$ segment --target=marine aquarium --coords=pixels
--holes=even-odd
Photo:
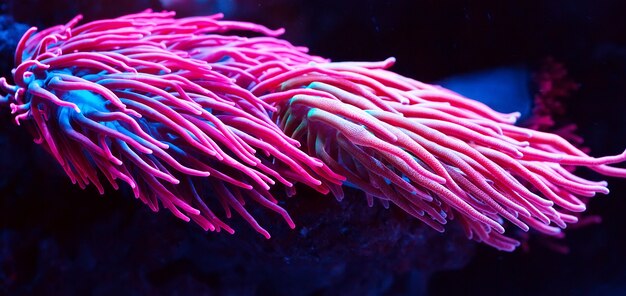
[[[617,1],[595,4],[589,1],[557,2],[530,1],[518,4],[416,1],[223,1],[219,0],[55,1],[10,1],[0,4],[0,85],[1,223],[0,276],[3,295],[112,295],[446,295],[456,293],[485,295],[626,294],[623,216],[626,179],[625,99],[626,47]]]

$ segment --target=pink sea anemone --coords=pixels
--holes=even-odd
[[[0,88],[9,94],[2,103],[9,104],[18,124],[25,123],[40,144],[53,155],[73,181],[82,187],[93,183],[102,193],[101,174],[116,188],[118,179],[128,183],[137,197],[156,211],[160,204],[185,221],[193,220],[207,230],[234,232],[212,208],[220,204],[227,218],[234,209],[266,238],[270,236],[244,208],[250,200],[280,214],[293,229],[294,223],[269,190],[279,181],[294,195],[293,184],[302,183],[324,193],[332,192],[338,200],[345,198],[341,186],[351,186],[362,190],[371,206],[376,199],[386,206],[394,205],[441,232],[449,220],[459,221],[469,237],[503,250],[513,250],[520,242],[503,234],[513,225],[525,231],[531,229],[557,236],[567,224],[578,222],[574,213],[586,210],[580,198],[608,192],[607,183],[584,180],[562,166],[583,166],[607,176],[626,177],[626,170],[608,165],[626,161],[626,153],[594,159],[556,135],[515,126],[518,114],[502,114],[451,91],[404,77],[387,70],[395,61],[391,58],[381,62],[334,62],[308,54],[306,49],[275,38],[282,33],[256,24],[221,20],[221,15],[176,19],[173,12],[145,12],[108,20],[96,21],[79,26],[80,16],[62,26],[53,27],[35,34],[35,28],[26,32],[15,53],[14,86],[2,79]],[[262,36],[241,38],[233,33]]]
[[[160,204],[185,221],[193,220],[206,230],[235,232],[216,215],[205,197],[212,193],[229,218],[231,209],[236,211],[265,236],[270,236],[243,207],[247,200],[256,202],[282,215],[289,225],[294,225],[288,214],[277,205],[269,190],[276,180],[287,186],[297,182],[318,186],[322,183],[317,172],[324,176],[324,181],[338,182],[341,178],[332,173],[321,161],[308,156],[296,148],[297,142],[285,136],[265,114],[274,108],[233,83],[231,79],[213,70],[209,63],[188,58],[188,53],[165,48],[159,39],[170,37],[173,29],[147,18],[128,17],[113,20],[97,21],[76,27],[80,16],[63,26],[54,27],[35,34],[35,27],[28,30],[18,45],[15,56],[17,66],[13,72],[16,85],[9,85],[2,79],[3,89],[11,94],[6,98],[17,124],[26,123],[38,142],[56,158],[72,181],[82,187],[92,183],[104,194],[98,171],[117,189],[117,178],[127,183],[137,197],[156,212]],[[215,31],[245,28],[245,23],[219,23],[212,18],[205,18],[172,28],[184,31],[196,22],[204,23],[203,32],[210,32],[209,23]],[[283,174],[284,169],[295,174]]]

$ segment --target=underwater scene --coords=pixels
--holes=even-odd
[[[0,0],[0,295],[626,295],[626,22],[622,1],[471,1],[135,0]]]

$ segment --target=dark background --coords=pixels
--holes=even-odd
[[[603,216],[603,223],[570,231],[562,242],[571,249],[566,255],[547,247],[542,237],[532,237],[528,250],[504,253],[468,242],[453,229],[444,235],[435,234],[394,211],[367,208],[358,193],[340,204],[302,189],[298,197],[285,205],[300,226],[293,232],[265,220],[275,238],[266,242],[235,220],[237,235],[204,234],[200,228],[177,221],[165,212],[155,215],[125,192],[109,192],[100,198],[93,188],[82,192],[61,175],[56,165],[31,141],[29,135],[10,121],[7,110],[0,110],[0,142],[0,292],[12,294],[196,294],[419,294],[444,295],[458,292],[487,295],[604,295],[626,294],[626,214],[626,181],[608,178],[612,194],[592,199],[588,212]],[[452,75],[510,65],[535,65],[549,55],[564,63],[581,88],[566,101],[569,121],[576,123],[593,155],[619,154],[626,145],[626,10],[619,1],[286,1],[242,1],[168,1],[184,15],[225,11],[228,18],[259,22],[271,27],[286,27],[285,40],[309,46],[312,52],[336,60],[381,60],[392,55],[398,59],[394,71],[424,81],[436,81]],[[43,27],[64,23],[80,11],[89,20],[135,12],[147,7],[162,8],[160,1],[113,1],[11,0],[0,3],[1,12],[14,17],[16,22]],[[9,33],[0,40],[2,76],[7,76],[12,63],[5,50],[14,41]],[[5,17],[0,24],[1,30],[24,30]],[[584,170],[581,175],[595,177]]]

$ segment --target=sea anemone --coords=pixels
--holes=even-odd
[[[626,177],[626,170],[608,165],[626,161],[626,153],[594,159],[557,135],[515,126],[519,113],[503,114],[446,89],[412,80],[387,70],[396,61],[392,58],[379,62],[334,62],[308,54],[307,49],[276,38],[282,32],[251,23],[221,20],[222,15],[176,19],[173,12],[145,12],[113,19],[96,21],[79,26],[80,16],[62,26],[53,27],[35,34],[35,27],[26,32],[15,53],[14,86],[0,80],[17,124],[26,123],[37,141],[57,159],[73,182],[82,187],[92,183],[103,193],[100,174],[117,189],[117,178],[129,184],[135,195],[156,212],[161,204],[182,220],[193,220],[206,230],[234,232],[211,208],[221,204],[226,218],[235,210],[266,238],[270,236],[244,207],[249,199],[281,215],[293,229],[294,223],[269,190],[278,181],[294,195],[293,185],[298,182],[343,200],[342,186],[351,186],[364,192],[370,206],[377,200],[387,207],[394,205],[441,232],[450,219],[459,222],[469,237],[503,250],[513,250],[520,242],[504,234],[512,225],[527,232],[530,228],[549,235],[559,235],[566,225],[578,222],[575,213],[586,210],[580,198],[608,192],[607,183],[584,180],[563,167],[582,166],[607,176]]]

